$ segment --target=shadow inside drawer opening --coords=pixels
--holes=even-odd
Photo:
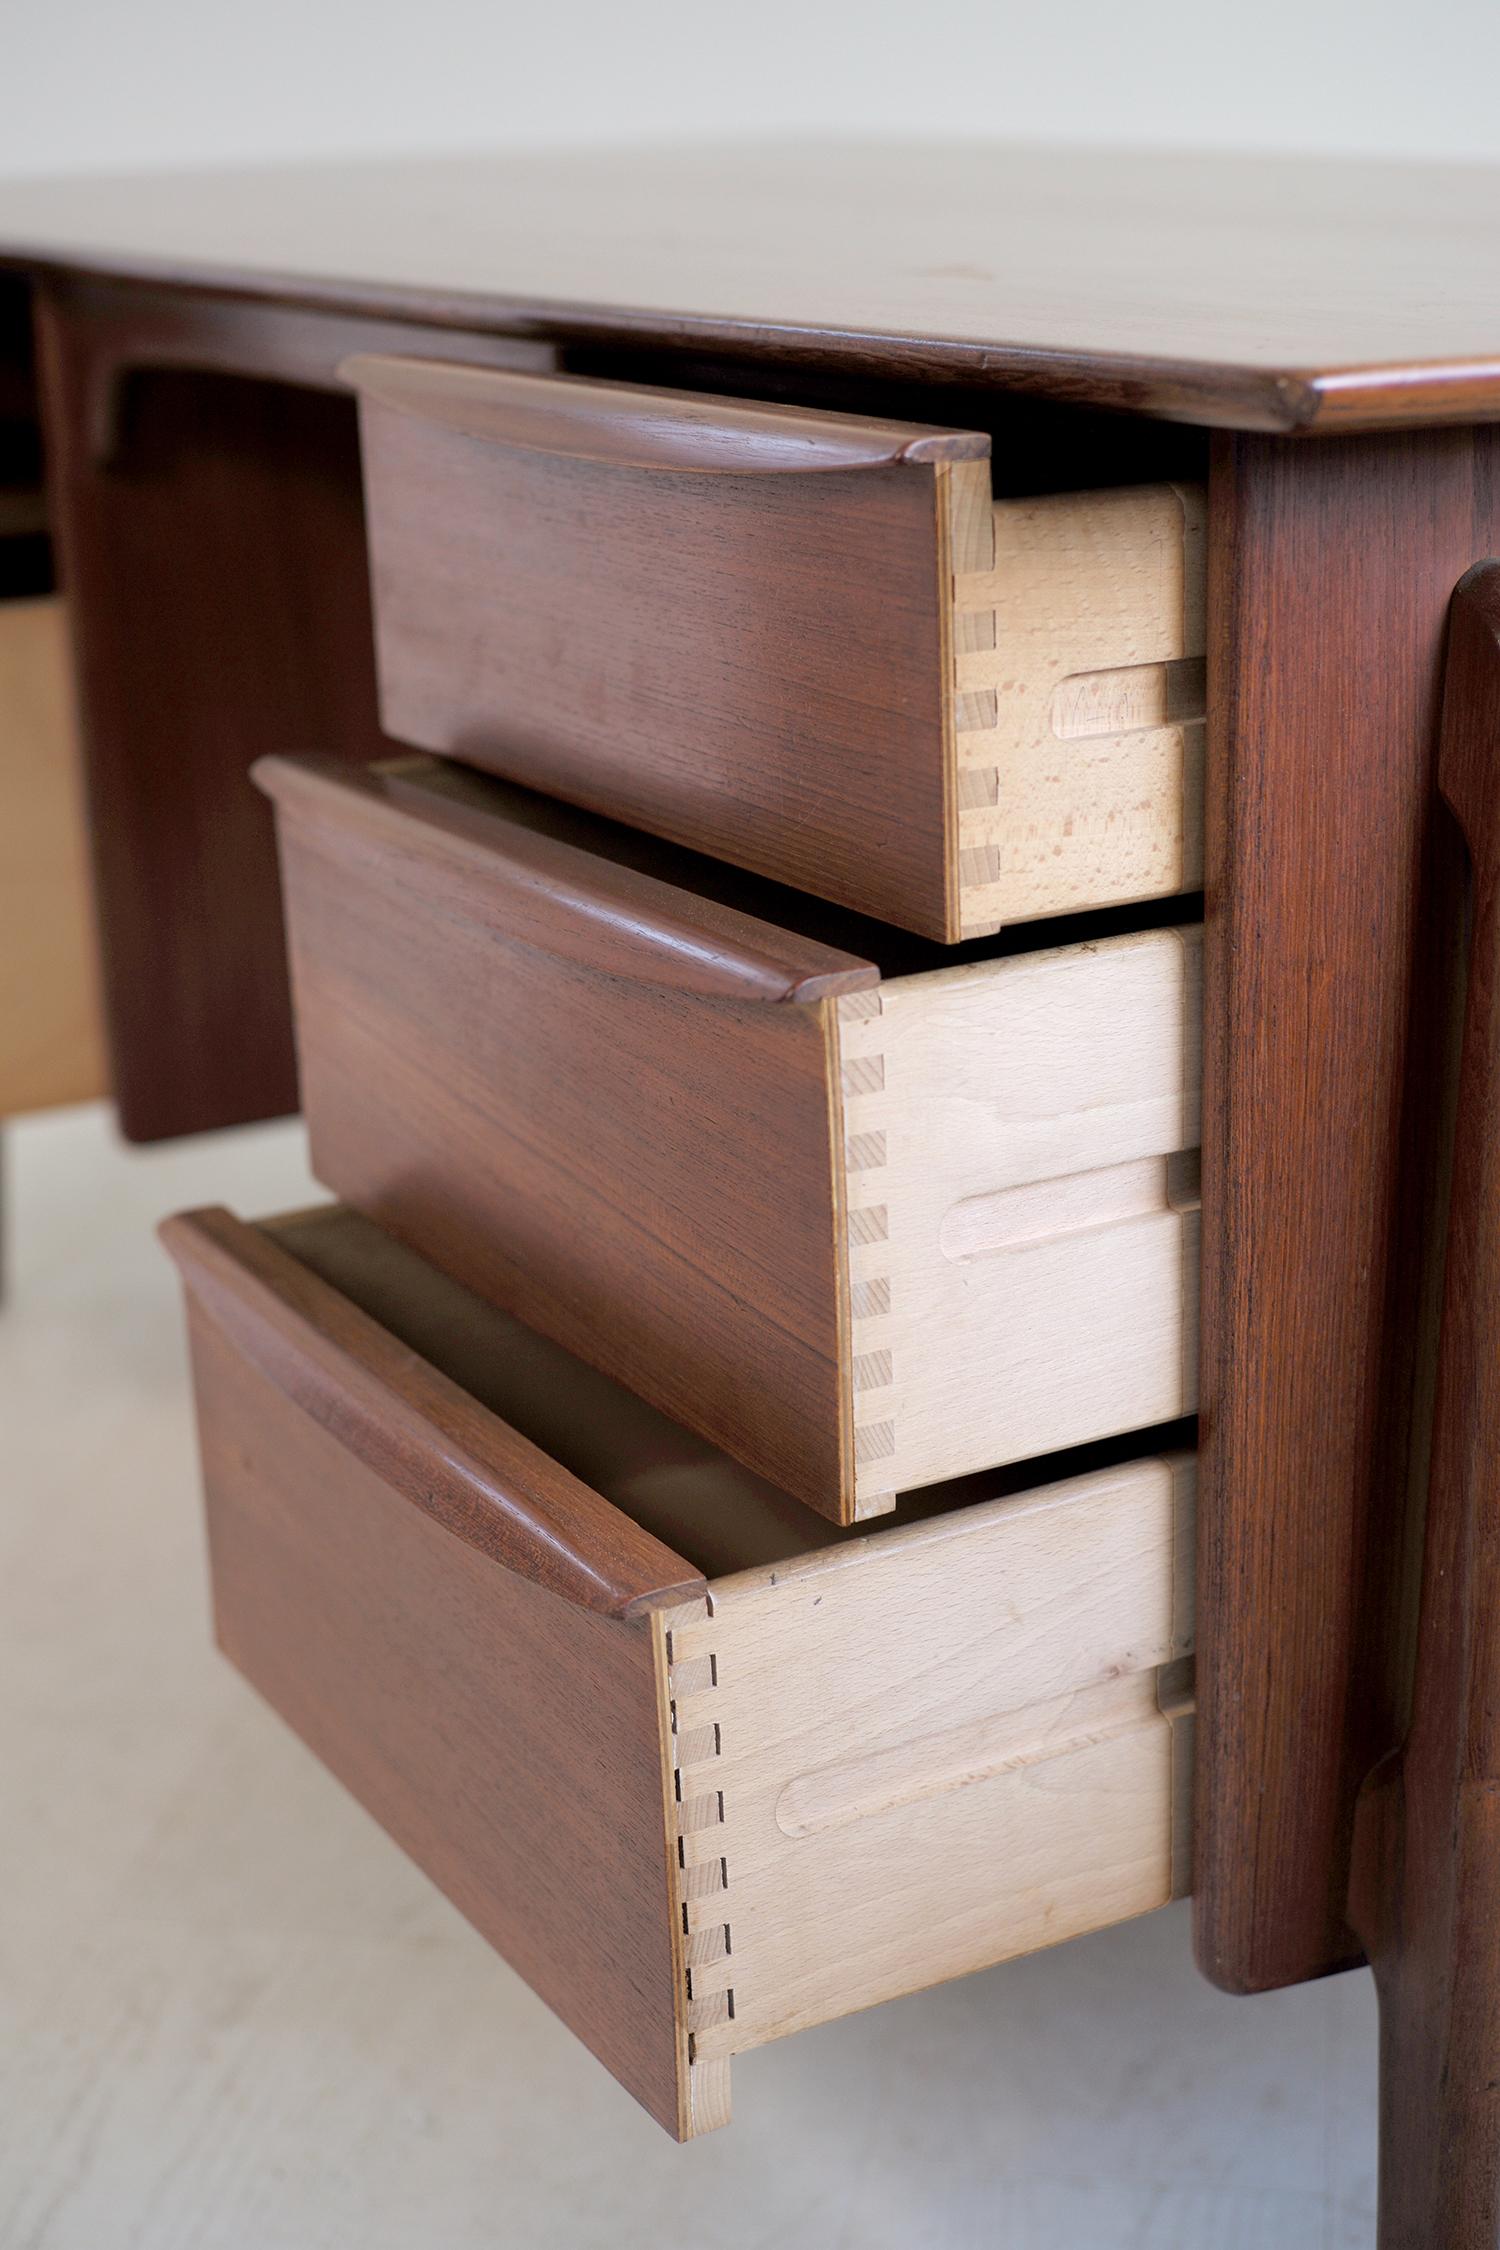
[[[1008,925],[998,932],[954,944],[929,939],[805,892],[451,761],[419,754],[387,761],[380,769],[390,796],[430,815],[447,803],[457,811],[492,815],[809,939],[873,962],[886,980],[1160,929],[1192,926],[1203,918],[1203,893],[1194,891]]]
[[[880,1524],[839,1527],[512,1317],[493,1308],[356,1213],[331,1205],[268,1223],[277,1243],[431,1365],[710,1578],[810,1553],[984,1501],[995,1500],[1136,1459],[1192,1449],[1197,1421],[1187,1418],[905,1493]]]

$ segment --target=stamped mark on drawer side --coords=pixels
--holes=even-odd
[[[957,1262],[1016,1249],[1166,1211],[1189,1212],[1198,1206],[1199,1158],[1197,1149],[1164,1156],[1157,1155],[1024,1184],[961,1200],[947,1211],[939,1231],[942,1255]]]

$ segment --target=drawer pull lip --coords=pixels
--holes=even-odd
[[[379,1477],[438,1524],[481,1555],[586,1611],[622,1620],[706,1594],[706,1581],[698,1571],[409,1349],[274,1241],[219,1206],[171,1217],[160,1229],[161,1240],[190,1285],[194,1301],[269,1381]]]
[[[344,767],[330,760],[273,756],[259,760],[251,771],[256,784],[290,816],[326,827],[335,850],[354,851],[362,838],[425,869],[445,868],[465,885],[465,909],[501,937],[601,973],[724,1000],[808,1004],[880,982],[876,965],[495,815],[403,792],[398,772]]]
[[[990,439],[982,433],[907,423],[564,375],[538,375],[381,355],[356,355],[340,363],[339,375],[364,398],[494,444],[614,467],[696,474],[754,475],[828,472],[990,457]]]

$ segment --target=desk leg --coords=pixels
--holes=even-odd
[[[1424,1184],[1435,1177],[1452,971],[1453,891],[1433,786],[1445,621],[1453,586],[1477,555],[1500,552],[1500,431],[1464,428],[1321,440],[1232,437],[1217,442],[1210,487],[1210,708],[1203,1166],[1203,1400],[1199,1561],[1199,1697],[1195,1908],[1200,1963],[1226,1989],[1255,1992],[1359,1961],[1346,1916],[1354,1804],[1365,1774],[1400,1740],[1406,1721],[1415,1571],[1406,1564],[1425,1480],[1419,1374],[1433,1214]]]
[[[1467,843],[1472,873],[1471,932],[1438,1358],[1413,1717],[1403,1748],[1372,1775],[1360,1804],[1351,1911],[1376,1975],[1381,2015],[1381,2250],[1492,2250],[1500,2235],[1500,562],[1486,562],[1461,581],[1451,608],[1438,782]]]
[[[249,764],[269,750],[316,750],[363,760],[380,754],[354,407],[340,396],[237,376],[146,369],[129,377],[113,442],[101,458],[95,359],[101,345],[86,313],[46,291],[39,292],[38,331],[50,498],[73,625],[111,1070],[123,1129],[131,1140],[150,1140],[287,1112],[298,1106],[271,809],[245,779]]]

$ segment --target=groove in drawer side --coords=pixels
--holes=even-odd
[[[1205,503],[1199,487],[1155,486],[994,502],[986,553],[971,521],[955,581],[957,752],[956,856],[961,935],[967,939],[1047,915],[1192,890],[1202,882],[1202,809]],[[957,465],[949,474],[973,479],[972,465]]]
[[[810,2025],[1161,1906],[1184,1884],[1189,1769],[1178,1734],[1186,1709],[1175,1672],[1192,1649],[1192,1459],[1151,1460],[855,1541],[787,1564],[713,1582],[706,1604],[657,1615],[670,1644],[679,1747],[692,2053],[698,2067]],[[1170,1666],[1174,1714],[1162,1706],[1162,1671]]]

